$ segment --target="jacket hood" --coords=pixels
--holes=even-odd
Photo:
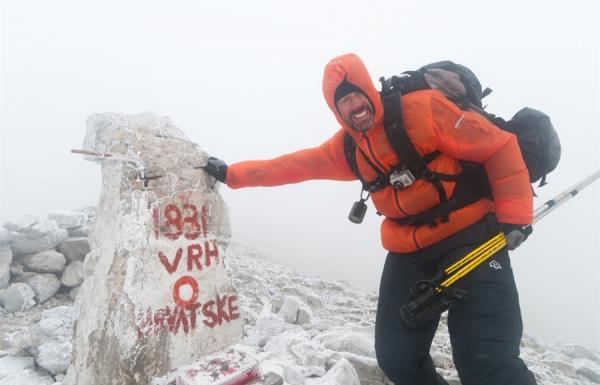
[[[340,115],[334,103],[334,97],[337,87],[345,80],[361,89],[372,103],[374,111],[374,117],[373,126],[377,126],[381,124],[383,117],[383,108],[379,93],[375,87],[367,70],[361,59],[356,54],[345,54],[332,59],[325,67],[323,79],[323,90],[324,96],[329,107],[342,127],[348,132],[354,135],[359,134],[346,124]]]

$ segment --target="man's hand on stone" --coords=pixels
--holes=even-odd
[[[203,167],[204,171],[219,181],[225,184],[227,172],[228,165],[222,160],[212,156],[208,158],[207,164]]]

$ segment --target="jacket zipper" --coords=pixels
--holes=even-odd
[[[387,173],[387,169],[386,168],[378,159],[375,155],[371,145],[371,143],[369,139],[365,134],[363,131],[361,138],[362,141],[362,139],[366,139],[367,144],[369,151],[370,154],[373,159],[381,169],[383,174]]]
[[[418,251],[422,249],[419,244],[417,240],[416,233],[416,232],[419,227],[420,226],[414,226],[413,230],[412,231],[412,236],[414,244]]]
[[[401,206],[398,197],[398,191],[392,187],[394,190],[394,197],[396,205],[399,211],[403,213],[403,214],[407,216],[409,215]]]

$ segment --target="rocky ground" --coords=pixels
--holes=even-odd
[[[377,294],[364,292],[346,283],[304,274],[264,258],[252,247],[233,242],[229,246],[226,262],[233,275],[241,302],[241,309],[245,322],[243,346],[259,359],[262,372],[277,372],[289,385],[378,385],[387,383],[376,363],[373,338]],[[90,208],[76,211],[54,211],[47,216],[27,215],[5,223],[0,230],[0,385],[32,385],[60,383],[69,364],[72,347],[73,302],[83,278],[82,265],[89,248],[86,237],[88,224],[95,214]],[[558,343],[547,346],[533,336],[525,335],[521,347],[521,355],[535,374],[540,385],[582,385],[600,383],[600,352],[577,345]],[[451,360],[451,351],[445,321],[441,323],[432,348],[432,355],[439,372],[453,385],[460,384]]]

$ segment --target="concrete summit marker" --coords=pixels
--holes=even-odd
[[[226,265],[226,254],[230,230],[226,206],[213,185],[214,181],[196,168],[205,164],[207,156],[167,119],[147,113],[135,116],[112,114],[93,115],[89,118],[82,153],[87,159],[101,164],[103,184],[96,220],[91,226],[89,237],[91,251],[84,262],[85,279],[75,303],[76,319],[73,358],[65,380],[65,384],[149,384],[152,379],[239,342],[242,335],[242,322],[236,293]]]

